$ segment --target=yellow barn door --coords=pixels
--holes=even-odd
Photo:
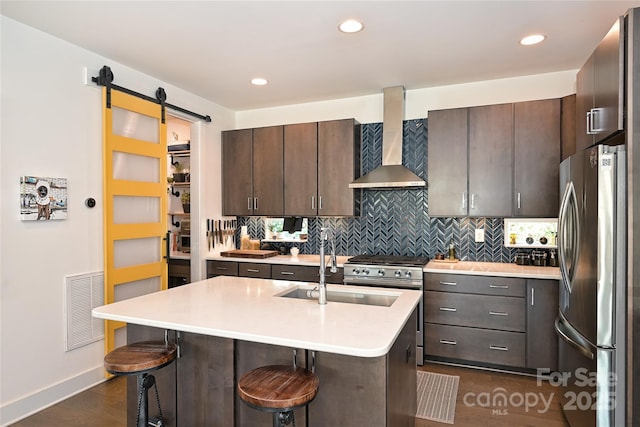
[[[107,89],[103,87],[103,167],[105,304],[111,303],[167,288],[166,241],[167,224],[166,147],[166,126],[161,119],[161,105],[112,89],[110,93],[111,105],[107,107]],[[126,329],[122,329],[126,324],[122,322],[105,321],[105,354],[126,341]]]

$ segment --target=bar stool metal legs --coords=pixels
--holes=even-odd
[[[157,388],[154,376],[148,373],[157,370],[173,362],[177,356],[177,345],[165,341],[149,341],[130,344],[116,348],[104,357],[104,366],[107,371],[115,375],[136,375],[138,379],[138,387],[139,393],[138,398],[137,427],[149,427],[148,390],[154,386],[160,418],[152,421],[152,425],[159,427],[164,425]]]

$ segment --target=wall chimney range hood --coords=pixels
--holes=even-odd
[[[383,88],[384,105],[383,115],[382,165],[349,184],[349,188],[370,188],[387,189],[403,187],[424,187],[427,182],[402,165],[402,144],[404,109],[405,91],[403,86]]]

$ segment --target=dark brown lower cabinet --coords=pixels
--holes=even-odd
[[[425,338],[424,351],[428,359],[459,361],[474,365],[494,365],[506,368],[535,372],[539,369],[557,371],[558,349],[554,324],[558,309],[558,281],[469,275],[425,273],[425,285],[424,300]]]
[[[558,370],[558,341],[555,330],[555,320],[558,316],[559,298],[558,281],[550,280],[541,280],[527,279],[527,362],[526,367],[533,369],[547,369],[551,372]]]
[[[207,260],[207,278],[215,277],[221,275],[247,277],[254,277],[270,279],[297,281],[316,283],[319,281],[319,268],[315,266],[283,265],[283,264],[258,263],[231,261]],[[336,284],[343,284],[344,274],[344,269],[339,267],[337,273],[331,273],[328,266],[325,275],[327,283]]]
[[[171,288],[187,284],[191,282],[190,265],[190,260],[180,259],[170,259],[168,265],[168,287]]]
[[[488,364],[521,367],[525,364],[525,333],[445,325],[430,324],[425,330],[425,352],[429,355],[447,358],[458,359]]]
[[[271,279],[271,265],[264,263],[248,263],[242,262],[238,264],[238,277],[247,277],[260,278]]]
[[[301,281],[305,282],[318,283],[319,279],[319,267],[311,266],[299,266],[274,264],[271,267],[272,277],[273,279],[286,280]],[[336,273],[331,273],[328,266],[325,272],[326,283],[334,284],[342,284],[344,277],[344,268],[338,268]]]
[[[210,278],[222,275],[231,276],[238,276],[238,262],[232,261],[225,261],[207,260],[207,278]]]

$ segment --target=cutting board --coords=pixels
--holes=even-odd
[[[219,254],[224,257],[249,258],[257,258],[261,259],[275,256],[279,254],[278,251],[272,250],[232,250],[228,251],[224,251]]]

